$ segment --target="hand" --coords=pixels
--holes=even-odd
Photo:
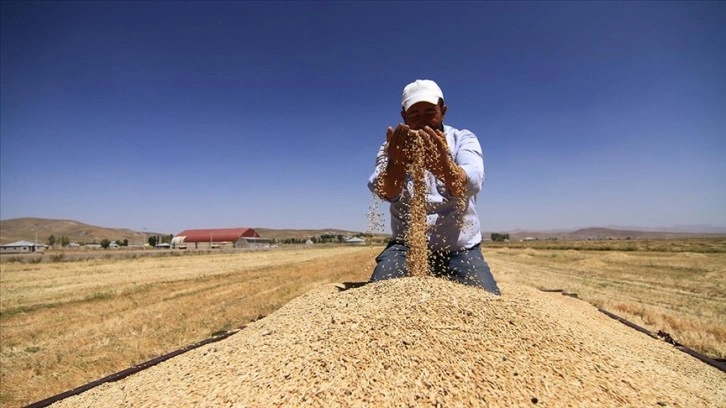
[[[411,161],[409,160],[407,145],[409,140],[408,136],[410,129],[409,125],[399,124],[394,130],[390,125],[387,129],[387,134],[386,138],[388,143],[387,151],[389,159],[389,163],[395,165],[404,165]]]
[[[425,160],[425,167],[439,178],[443,178],[445,170],[450,170],[454,164],[449,153],[448,144],[444,133],[440,130],[426,126],[421,131],[426,137],[423,138],[424,142]]]
[[[388,157],[388,161],[386,166],[381,173],[378,180],[376,188],[376,193],[384,199],[390,199],[400,194],[403,187],[403,183],[406,173],[406,167],[410,161],[407,147],[411,139],[407,137],[410,130],[409,126],[399,124],[395,130],[389,126],[387,130],[386,138],[387,142],[386,153]]]
[[[445,135],[442,131],[433,129],[428,126],[421,130],[428,137],[424,137],[425,161],[425,165],[428,170],[445,183],[450,192],[454,196],[463,196],[466,192],[466,184],[467,176],[465,171],[457,165],[451,156],[449,150]]]

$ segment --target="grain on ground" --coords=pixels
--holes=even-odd
[[[549,406],[651,406],[708,407],[726,405],[726,375],[688,355],[606,317],[590,305],[579,300],[518,285],[503,285],[501,298],[479,289],[429,277],[412,277],[379,282],[342,292],[333,284],[314,289],[228,339],[195,350],[117,382],[104,385],[59,402],[53,407],[222,406],[429,406]]]

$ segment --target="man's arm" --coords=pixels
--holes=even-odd
[[[406,149],[408,141],[407,137],[410,129],[407,125],[400,124],[394,129],[388,126],[386,138],[386,143],[379,152],[377,161],[377,165],[380,169],[377,175],[372,178],[371,182],[375,184],[373,187],[375,193],[385,200],[391,201],[401,194],[406,174],[406,166],[409,160],[406,153]]]
[[[427,126],[423,130],[429,147],[426,151],[430,152],[426,159],[426,167],[433,173],[436,178],[443,181],[451,195],[457,197],[465,195],[467,190],[467,181],[468,177],[466,171],[456,163],[449,153],[449,149],[445,134],[439,130],[434,130]]]
[[[386,200],[391,200],[401,194],[405,177],[406,171],[405,165],[399,161],[400,162],[394,162],[389,160],[383,172],[378,175],[377,194]]]
[[[447,159],[444,165],[438,168],[437,171],[432,171],[437,178],[443,181],[451,195],[457,197],[465,196],[466,191],[467,175],[464,169],[460,167],[447,155]]]

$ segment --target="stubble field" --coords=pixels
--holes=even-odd
[[[0,404],[12,408],[37,401],[207,338],[218,332],[234,329],[271,312],[303,293],[326,283],[367,281],[381,247],[286,248],[268,251],[115,259],[98,258],[65,262],[20,263],[3,256],[0,277]],[[653,331],[664,330],[682,344],[719,359],[726,355],[726,239],[661,242],[625,248],[612,247],[586,248],[533,245],[487,245],[483,251],[498,282],[548,289],[562,289],[579,294],[580,298],[622,316]]]

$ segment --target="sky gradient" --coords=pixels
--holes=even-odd
[[[184,229],[240,227],[369,229],[368,210],[374,198],[365,186],[387,126],[400,123],[400,97],[403,86],[419,77],[438,81],[449,107],[445,123],[475,132],[484,150],[486,181],[477,205],[484,231],[564,229],[614,225],[649,227],[703,224],[726,227],[726,3],[720,2],[400,2],[63,2],[2,2],[0,34],[0,218],[36,217],[74,220],[94,225],[174,233]],[[377,204],[382,212],[388,217],[387,204]]]

